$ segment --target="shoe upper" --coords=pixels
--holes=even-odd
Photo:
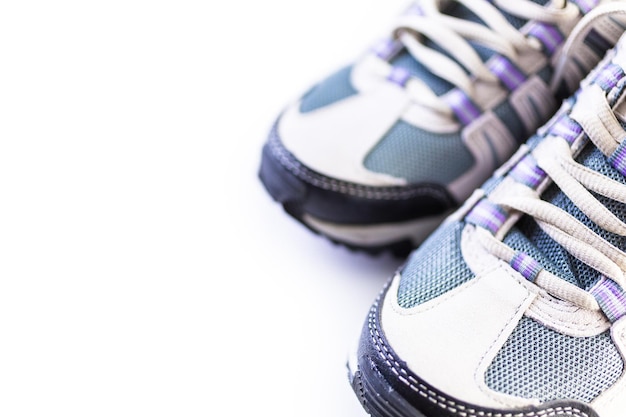
[[[626,408],[626,378],[623,370],[626,353],[626,155],[626,36],[613,51],[587,76],[576,93],[564,102],[558,112],[406,261],[377,303],[378,327],[370,325],[365,340],[376,346],[384,368],[415,397],[428,399],[437,412],[430,415],[489,415],[476,410],[536,410],[527,415],[568,415],[620,417]],[[553,403],[572,404],[567,410],[554,411]]]
[[[298,161],[309,169],[333,180],[373,187],[399,187],[420,184],[442,185],[458,203],[462,201],[500,165],[510,157],[520,144],[554,113],[558,105],[555,95],[559,93],[571,94],[582,78],[600,59],[622,32],[621,25],[611,22],[595,27],[584,35],[585,40],[564,52],[563,44],[578,21],[599,2],[594,0],[560,1],[532,0],[480,2],[421,0],[398,19],[392,39],[384,41],[350,65],[321,82],[285,109],[276,126],[276,134],[285,149]],[[555,63],[562,61],[565,53],[567,64],[555,80]]]

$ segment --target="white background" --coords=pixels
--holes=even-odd
[[[328,73],[354,59],[385,31],[407,2],[398,0],[236,1],[13,1],[0,4],[0,416],[365,416],[347,382],[345,361],[375,296],[402,260],[387,256],[371,257],[332,245],[293,221],[268,197],[257,178],[261,148],[270,127],[283,106]]]

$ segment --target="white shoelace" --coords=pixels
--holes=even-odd
[[[516,63],[521,52],[528,50],[540,50],[542,46],[536,38],[526,36],[505,19],[501,10],[526,20],[535,20],[550,24],[559,25],[572,21],[580,15],[578,7],[566,0],[553,0],[550,6],[542,6],[529,0],[494,0],[490,2],[486,0],[456,0],[480,18],[485,24],[478,23],[442,14],[440,8],[442,2],[438,0],[420,0],[419,5],[422,14],[409,14],[401,16],[395,26],[395,33],[397,38],[411,55],[432,73],[462,90],[471,100],[475,95],[474,86],[476,80],[496,83],[500,80],[491,72],[470,44],[471,41],[481,44]],[[412,99],[418,104],[429,107],[441,113],[452,116],[452,112],[449,105],[434,93],[430,87],[417,79],[410,91]],[[426,36],[449,54],[452,58],[424,45],[421,41],[422,36]]]
[[[538,191],[519,183],[513,189],[492,198],[493,202],[516,214],[532,216],[542,230],[572,255],[622,287],[626,289],[626,254],[590,229],[563,209],[541,199]],[[572,157],[575,151],[565,139],[557,136],[547,136],[531,153],[538,165],[552,182],[591,220],[603,229],[620,236],[626,236],[626,224],[616,216],[590,193],[593,192],[626,205],[626,186],[576,162]],[[607,157],[612,155],[626,138],[626,134],[609,106],[604,92],[596,85],[591,85],[582,90],[570,115],[582,128],[590,142],[587,146],[595,146]],[[543,269],[535,279],[535,283],[550,293],[588,309],[599,309],[598,303],[591,294]],[[479,238],[489,252],[508,263],[512,260],[516,252],[484,229],[478,228]]]

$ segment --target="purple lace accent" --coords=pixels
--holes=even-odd
[[[464,92],[458,89],[452,89],[445,97],[446,102],[449,104],[456,115],[461,124],[467,125],[476,119],[481,116],[481,111],[469,98]]]
[[[600,86],[603,90],[608,91],[615,87],[618,83],[624,76],[624,72],[621,67],[615,64],[609,64],[598,74],[594,80],[595,83]]]
[[[537,164],[535,159],[532,155],[528,154],[523,158],[510,170],[509,175],[517,181],[530,187],[536,189],[541,182],[546,178],[546,174]]]
[[[371,50],[380,58],[384,60],[388,60],[396,54],[401,48],[401,44],[395,40],[389,39],[385,39],[376,44]]]
[[[521,252],[517,252],[513,257],[510,263],[511,267],[517,271],[529,281],[534,281],[543,268],[538,262],[531,257]]]
[[[564,115],[550,128],[549,133],[555,136],[561,137],[567,140],[571,145],[576,139],[583,131],[582,127],[576,122],[572,119],[566,115]]]
[[[502,56],[497,55],[488,61],[488,66],[493,74],[497,76],[507,88],[511,91],[515,90],[520,85],[526,81],[526,76],[514,65],[506,58]]]
[[[564,40],[564,36],[560,32],[555,26],[550,25],[542,23],[534,23],[530,29],[528,34],[538,39],[545,47],[549,53],[554,53]]]
[[[611,165],[624,176],[626,176],[626,143],[622,143],[614,153],[610,157],[608,160]]]
[[[393,67],[388,77],[388,80],[402,87],[404,87],[408,81],[411,77],[409,71],[404,68],[398,67]]]
[[[607,317],[611,322],[615,322],[626,315],[626,294],[622,288],[615,282],[605,277],[604,277],[590,290],[591,294],[595,297],[598,303]]]
[[[576,3],[581,11],[586,14],[587,13],[597,6],[599,2],[599,0],[574,0],[574,3]]]
[[[488,200],[483,198],[470,210],[465,219],[466,222],[482,227],[494,234],[499,230],[507,219],[507,213],[498,205],[493,203]]]

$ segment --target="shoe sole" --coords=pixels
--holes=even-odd
[[[382,383],[383,379],[382,374],[375,377],[370,375],[366,376],[364,374],[357,365],[356,370],[351,369],[350,363],[348,363],[348,376],[350,383],[362,406],[367,413],[373,417],[427,417],[409,404],[392,388],[387,383]],[[367,372],[376,372],[375,366],[362,368]]]
[[[370,311],[357,348],[350,357],[347,364],[349,382],[364,410],[373,417],[533,417],[560,416],[598,417],[597,413],[586,404],[571,400],[561,400],[548,402],[536,407],[527,407],[519,409],[499,410],[485,408],[462,402],[436,389],[421,379],[407,368],[405,363],[397,356],[387,341],[380,325],[380,304],[389,287],[387,286]]]
[[[419,204],[415,195],[406,200],[375,201],[342,194],[318,187],[301,178],[304,174],[295,175],[294,171],[299,172],[306,169],[300,166],[293,167],[294,161],[281,162],[276,155],[276,143],[270,140],[263,148],[261,164],[258,174],[260,180],[274,201],[282,205],[285,212],[315,233],[324,236],[332,242],[346,247],[352,250],[365,252],[374,255],[387,251],[398,257],[406,257],[413,249],[421,244],[454,209],[456,205],[447,194],[433,186],[424,198],[437,198],[438,207],[432,208],[432,202],[428,210],[437,214],[424,215],[417,218],[402,219],[402,221],[388,221],[396,215],[385,213],[386,205],[401,206],[402,215],[406,216],[406,212],[412,213],[416,211],[414,206]],[[368,211],[378,213],[383,212],[387,217],[386,221],[369,224],[358,222],[359,216]],[[344,218],[345,222],[328,221],[311,213],[315,211],[334,211]],[[418,193],[412,189],[408,192]]]

